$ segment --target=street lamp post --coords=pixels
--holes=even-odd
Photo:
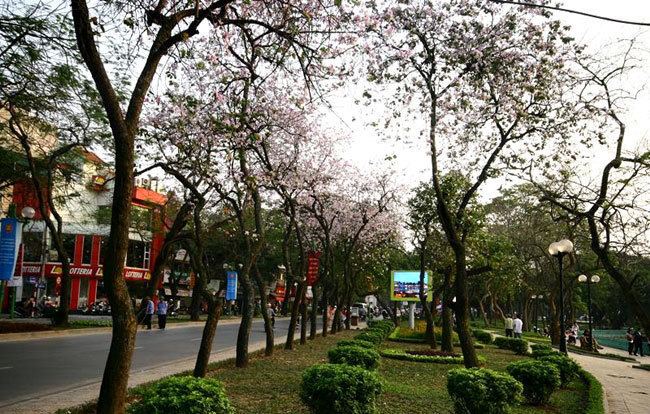
[[[560,308],[560,345],[559,343],[560,352],[567,354],[567,348],[565,332],[564,307],[563,276],[563,257],[573,252],[573,244],[570,240],[565,239],[558,242],[554,242],[549,245],[548,250],[550,255],[557,258],[559,266]]]
[[[538,326],[538,300],[542,300],[544,296],[540,294],[541,295],[531,295],[531,299],[533,299],[534,303],[534,331],[537,333],[539,330],[537,324]]]
[[[588,315],[589,337],[589,350],[594,351],[593,333],[592,324],[591,294],[591,283],[597,283],[600,281],[600,277],[597,275],[593,275],[589,277],[583,274],[578,277],[578,281],[581,283],[587,283],[588,307]]]

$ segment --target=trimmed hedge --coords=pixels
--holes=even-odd
[[[523,394],[527,401],[532,405],[541,405],[548,402],[552,393],[560,386],[560,372],[553,363],[543,361],[526,359],[510,363],[506,368],[507,372],[524,385]]]
[[[511,350],[520,355],[526,355],[528,352],[528,342],[522,339],[516,338],[496,337],[494,341],[495,344],[498,348]]]
[[[558,355],[558,354],[551,346],[543,344],[532,344],[531,346],[532,352],[531,356],[534,358],[540,358],[545,356],[549,356]]]
[[[387,337],[392,333],[395,328],[395,326],[392,321],[388,320],[381,320],[377,321],[372,321],[368,322],[368,328],[374,330],[379,330],[383,332],[385,337]]]
[[[359,366],[369,370],[373,370],[377,368],[379,364],[380,355],[373,349],[364,348],[360,346],[336,346],[328,351],[328,358],[330,363],[337,364],[346,364],[354,366]]]
[[[348,340],[344,340],[337,342],[336,346],[357,346],[365,348],[373,349],[375,348],[375,344],[371,342],[362,340],[355,339],[352,339]]]
[[[360,340],[373,343],[373,344],[378,345],[384,340],[382,333],[378,331],[372,331],[368,330],[357,335],[355,337],[356,340]]]
[[[487,331],[477,329],[475,329],[471,331],[473,335],[479,342],[486,344],[491,344],[493,341],[493,337],[491,333]]]
[[[581,380],[587,389],[587,397],[583,409],[582,414],[603,414],[605,413],[603,400],[604,401],[602,385],[593,375],[583,370],[580,370],[579,375]]]
[[[510,405],[516,404],[520,401],[523,388],[522,384],[508,374],[487,369],[469,369],[462,368],[450,370],[447,374],[447,390],[453,401],[456,414],[473,414],[477,413],[492,414],[502,414],[507,413]]]
[[[127,411],[131,414],[145,414],[169,412],[174,413],[203,414],[201,413],[231,414],[235,412],[226,395],[223,385],[215,379],[209,378],[196,378],[192,376],[175,376],[166,378],[147,387],[140,389],[136,394],[138,400],[130,405]]]
[[[382,388],[380,380],[376,373],[354,366],[335,364],[320,364],[308,368],[303,372],[300,396],[302,401],[309,407],[311,412],[315,414],[374,414],[376,410],[376,402]]]
[[[563,354],[553,353],[556,355],[549,355],[537,358],[539,361],[543,361],[551,363],[556,366],[560,374],[561,386],[564,387],[577,378],[580,370],[579,366],[574,360]]]
[[[385,349],[381,351],[381,356],[392,359],[409,361],[416,362],[422,362],[446,364],[463,364],[463,357],[441,356],[419,355],[414,355],[406,353],[403,349]]]

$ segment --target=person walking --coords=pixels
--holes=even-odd
[[[162,330],[164,330],[166,326],[166,322],[168,309],[168,304],[162,297],[158,304],[157,314],[158,318],[158,328]]]
[[[628,353],[629,355],[633,355],[634,345],[634,337],[633,333],[632,328],[628,328],[626,335],[626,340],[628,343]]]
[[[145,313],[143,321],[143,325],[146,325],[148,330],[151,330],[152,322],[152,317],[154,313],[154,303],[148,296],[144,298],[144,305]]]
[[[510,314],[506,314],[505,325],[505,336],[508,337],[513,337],[513,332],[514,322]]]
[[[513,322],[513,327],[514,337],[517,338],[521,338],[522,336],[523,321],[519,318],[517,314],[515,314],[515,318]]]
[[[643,357],[644,356],[643,349],[643,337],[639,329],[636,329],[633,336],[634,354],[635,356],[639,356]]]

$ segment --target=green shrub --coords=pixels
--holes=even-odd
[[[560,373],[554,364],[543,361],[527,359],[510,363],[506,368],[508,373],[523,384],[523,395],[530,404],[535,405],[540,405],[548,402],[551,395],[560,385]]]
[[[304,371],[302,378],[300,397],[314,414],[372,414],[376,412],[376,401],[381,391],[381,383],[376,373],[354,366],[334,364],[322,364],[310,367]]]
[[[544,344],[532,344],[531,347],[532,351],[553,351],[553,349],[550,345]]]
[[[558,369],[560,374],[561,386],[564,387],[577,378],[580,370],[579,366],[574,360],[563,354],[555,353],[551,355],[540,357],[538,360],[552,363]]]
[[[386,331],[380,328],[370,328],[366,330],[366,332],[370,332],[376,334],[382,338],[382,341],[387,338],[390,333],[386,333]]]
[[[487,369],[470,369],[461,368],[450,370],[447,374],[447,390],[453,401],[456,414],[473,414],[477,413],[488,414],[498,414],[507,413],[510,405],[518,403],[521,398],[522,384],[506,373],[502,373]]]
[[[480,342],[486,344],[491,344],[493,341],[493,337],[491,333],[483,330],[475,329],[472,332],[475,338]]]
[[[355,339],[370,342],[377,345],[381,343],[384,340],[383,335],[380,333],[376,331],[365,331],[355,336]]]
[[[511,350],[520,355],[524,355],[528,353],[528,342],[522,339],[516,338],[496,337],[494,341],[495,344],[498,348]]]
[[[231,414],[235,412],[230,403],[220,382],[215,379],[207,378],[197,378],[190,376],[169,377],[137,391],[138,400],[129,406],[128,412],[132,414],[171,413],[177,413],[200,414],[204,413],[225,414]]]
[[[392,333],[395,328],[395,326],[392,321],[388,320],[381,320],[377,321],[372,321],[368,323],[368,328],[373,329],[378,329],[384,332],[384,336],[386,337]]]
[[[540,358],[545,356],[558,355],[558,354],[551,346],[543,344],[532,344],[531,346],[532,352],[531,356],[534,358]]]
[[[377,368],[379,363],[380,355],[373,349],[364,348],[360,346],[336,346],[328,351],[328,358],[330,363],[337,364],[345,364],[362,367],[366,369],[373,370]]]
[[[362,340],[355,339],[352,339],[348,340],[344,340],[337,342],[336,346],[360,346],[360,347],[373,349],[375,348],[375,344],[371,342]]]

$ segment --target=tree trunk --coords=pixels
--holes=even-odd
[[[112,203],[111,226],[107,247],[107,254],[105,259],[103,279],[112,314],[112,338],[104,372],[97,405],[97,412],[101,414],[123,412],[127,393],[127,387],[132,355],[134,349],[137,324],[128,289],[123,272],[128,243],[130,220],[132,184],[134,164],[133,153],[133,137],[124,137],[116,142],[116,146],[114,191]]]
[[[216,333],[217,327],[223,308],[223,302],[221,298],[217,296],[208,299],[208,317],[203,330],[201,342],[195,365],[193,375],[196,377],[202,378],[206,376],[210,358],[213,340]]]
[[[248,365],[248,349],[254,309],[254,297],[252,284],[247,270],[241,274],[242,299],[241,320],[238,332],[236,350],[236,367],[243,368]]]
[[[301,316],[300,339],[300,344],[302,345],[306,344],[307,336],[307,319],[308,313],[306,299],[306,294],[307,286],[303,290],[303,294],[300,305]]]
[[[456,269],[455,289],[456,293],[456,307],[455,307],[457,322],[459,339],[463,354],[464,364],[466,368],[478,367],[478,361],[471,334],[469,324],[469,308],[466,275],[467,277],[465,249],[463,245],[456,245],[454,249],[455,253]]]
[[[267,284],[263,281],[258,269],[256,265],[254,274],[254,278],[260,295],[262,308],[262,315],[264,322],[264,326],[266,338],[265,355],[270,357],[273,353],[274,345],[274,329],[271,318],[268,313],[268,309],[266,303],[267,296],[266,294]]]
[[[429,345],[431,349],[435,349],[437,347],[434,329],[434,324],[432,312],[427,305],[428,294],[425,294],[425,287],[424,278],[426,270],[425,269],[425,257],[426,251],[424,248],[425,242],[420,247],[420,255],[419,253],[420,263],[419,288],[420,292],[419,297],[424,313],[426,322],[425,340]],[[429,286],[426,286],[428,291]]]
[[[441,350],[448,352],[453,352],[453,330],[452,311],[447,301],[447,300],[443,301],[442,316],[442,331],[441,346]]]
[[[556,296],[553,294],[551,294],[548,301],[549,305],[550,318],[549,325],[549,332],[551,337],[551,341],[553,345],[559,345],[560,341],[560,337],[563,333],[560,328],[560,320],[559,315],[557,311]]]
[[[478,302],[480,311],[486,327],[490,327],[490,323],[489,322],[484,308],[483,301],[484,300],[486,296],[485,296],[478,300]]]
[[[328,300],[327,293],[324,287],[323,288],[322,301],[323,305],[322,326],[322,335],[323,337],[327,337],[328,333],[328,315],[329,305]]]
[[[340,307],[341,309],[340,303],[337,303],[333,318],[332,325],[330,332],[333,336],[335,334],[339,331],[339,327],[341,320],[341,312]]]
[[[451,306],[453,298],[453,294],[451,282],[451,277],[452,273],[451,269],[445,269],[444,273],[443,286],[442,314],[441,319],[442,330],[441,349],[447,352],[453,352],[453,318]]]
[[[203,293],[206,288],[203,278],[199,274],[195,274],[195,280],[194,285],[192,291],[192,297],[190,307],[190,321],[199,321],[201,313],[201,306],[203,299]]]
[[[296,289],[296,295],[291,310],[291,315],[290,322],[288,330],[287,337],[284,349],[289,350],[293,349],[294,336],[296,327],[298,314],[300,309],[300,305],[301,299],[303,295],[304,283],[299,283]]]

